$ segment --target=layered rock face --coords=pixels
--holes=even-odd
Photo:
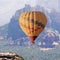
[[[0,53],[0,60],[24,60],[23,57],[20,56],[15,53],[12,53],[9,52],[5,53]]]

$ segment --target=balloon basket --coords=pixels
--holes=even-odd
[[[34,40],[33,42],[32,40],[32,44],[35,44]]]

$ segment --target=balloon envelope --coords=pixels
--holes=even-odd
[[[47,21],[46,17],[44,13],[40,12],[30,11],[32,12],[23,12],[19,18],[19,24],[21,28],[24,32],[32,41],[34,44],[34,42],[37,37],[43,30],[46,25]]]

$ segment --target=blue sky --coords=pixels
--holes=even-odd
[[[53,8],[57,10],[58,11],[59,11],[58,4],[58,0],[0,0],[0,26],[1,26],[10,22],[11,17],[13,16],[16,11],[17,10],[24,7],[25,4],[30,4],[31,6],[35,6],[37,4],[41,6],[43,6],[49,8]]]

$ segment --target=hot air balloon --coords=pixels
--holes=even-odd
[[[35,11],[31,11],[29,12],[24,12],[20,15],[19,20],[19,24],[24,33],[29,37],[33,44],[34,44],[34,42],[39,34],[41,33],[46,25],[47,21],[47,19],[44,13]]]

